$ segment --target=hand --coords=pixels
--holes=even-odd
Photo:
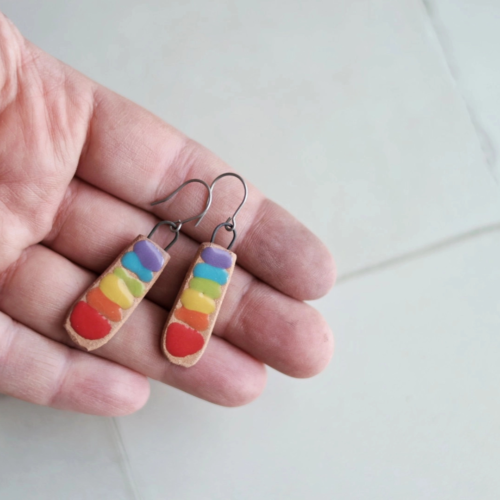
[[[170,364],[161,354],[159,340],[164,322],[199,242],[208,240],[215,225],[233,213],[241,198],[241,184],[230,177],[217,184],[212,207],[198,229],[187,223],[179,240],[170,251],[172,258],[156,285],[111,342],[91,354],[75,349],[62,325],[71,304],[138,234],[147,234],[159,219],[177,219],[199,212],[207,192],[195,182],[166,204],[151,208],[150,203],[168,194],[185,180],[196,177],[211,182],[218,174],[230,170],[220,159],[147,111],[95,83],[26,42],[9,20],[0,15],[0,392],[35,403],[100,415],[123,415],[141,408],[149,394],[148,376],[217,404],[232,406],[248,403],[260,394],[266,382],[265,364],[293,377],[309,377],[324,369],[333,351],[332,335],[322,316],[302,300],[319,298],[329,290],[334,280],[334,262],[324,245],[293,217],[249,185],[249,200],[238,217],[238,238],[233,250],[239,255],[236,268],[208,348],[197,366],[187,369]],[[164,245],[171,237],[167,231],[153,238]],[[230,236],[223,231],[217,236],[222,241]]]

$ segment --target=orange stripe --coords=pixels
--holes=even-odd
[[[108,298],[107,298],[99,287],[96,287],[88,292],[86,298],[88,304],[99,312],[105,316],[110,320],[116,322],[121,321],[122,317],[121,308],[116,304]]]
[[[187,324],[193,328],[201,332],[207,329],[209,325],[209,315],[195,311],[187,309],[184,307],[179,307],[175,312],[175,317],[181,321]]]

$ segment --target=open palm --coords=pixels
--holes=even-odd
[[[149,394],[148,376],[215,403],[230,406],[244,404],[259,395],[265,384],[265,364],[292,376],[305,377],[319,373],[331,358],[333,339],[324,319],[302,300],[318,298],[330,288],[334,279],[333,260],[323,244],[292,216],[250,186],[248,201],[238,218],[239,235],[233,250],[238,254],[238,264],[205,355],[195,367],[188,369],[170,364],[161,354],[159,338],[166,316],[199,242],[208,240],[214,227],[234,211],[242,196],[239,182],[228,180],[218,183],[212,207],[198,229],[188,224],[170,252],[172,259],[153,289],[112,341],[90,355],[75,348],[63,328],[64,316],[73,302],[138,234],[147,234],[158,220],[184,218],[201,210],[205,194],[202,187],[190,186],[167,204],[150,207],[151,201],[163,197],[187,179],[197,177],[209,182],[229,167],[211,153],[143,109],[95,83],[25,41],[8,19],[0,15],[0,392],[40,404],[102,415],[122,415],[142,407]],[[164,245],[171,237],[166,230],[154,239]]]

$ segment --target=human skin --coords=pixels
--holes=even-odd
[[[219,405],[236,406],[250,402],[264,390],[267,365],[293,377],[311,377],[324,369],[333,354],[333,335],[320,313],[302,301],[319,298],[332,287],[335,275],[334,262],[326,247],[307,228],[250,184],[248,201],[237,218],[238,236],[233,249],[239,258],[210,343],[199,363],[188,369],[169,363],[162,355],[159,344],[162,328],[198,244],[209,239],[214,226],[231,215],[241,199],[241,184],[231,176],[217,184],[212,206],[199,228],[186,223],[178,241],[169,252],[172,259],[154,287],[111,342],[90,354],[75,348],[62,325],[72,303],[138,234],[147,234],[159,219],[177,220],[199,212],[207,192],[193,183],[168,203],[152,207],[149,203],[167,195],[188,178],[200,178],[208,182],[231,168],[211,152],[139,106],[96,83],[27,42],[7,18],[0,14],[0,392],[37,404],[98,415],[125,415],[143,407],[149,395],[149,377]],[[166,230],[153,238],[164,246],[172,236]],[[230,238],[224,231],[218,233],[218,243]]]

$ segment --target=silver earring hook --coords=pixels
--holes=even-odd
[[[211,206],[212,198],[212,189],[205,181],[198,179],[190,179],[182,184],[165,198],[151,203],[151,206],[157,205],[166,202],[172,198],[181,190],[190,183],[197,182],[202,184],[208,190],[208,196],[204,210],[199,214],[176,222],[168,220],[164,220],[157,223],[147,237],[150,238],[161,225],[168,225],[171,231],[175,233],[174,239],[165,247],[165,251],[167,251],[174,245],[178,238],[182,226],[187,223],[197,219],[199,221],[195,224],[195,228],[199,224]]]
[[[248,193],[248,189],[245,181],[240,175],[231,172],[227,172],[222,174],[215,178],[210,187],[213,195],[213,190],[216,183],[218,181],[222,178],[228,176],[232,176],[237,178],[242,184],[244,188],[244,196],[242,201],[232,216],[229,217],[226,221],[222,223],[217,225],[212,234],[211,243],[213,243],[215,239],[217,233],[220,228],[223,227],[228,231],[233,231],[233,237],[227,249],[229,250],[233,245],[235,241],[237,236],[236,227],[236,217],[242,208],[245,203],[247,199]]]

